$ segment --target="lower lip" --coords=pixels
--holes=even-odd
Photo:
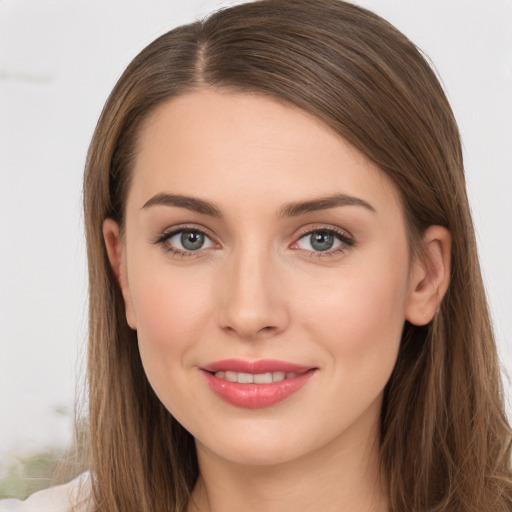
[[[309,380],[316,370],[312,369],[295,377],[276,382],[265,384],[242,384],[229,381],[225,379],[219,378],[207,371],[203,371],[211,390],[222,399],[234,406],[252,409],[268,407],[276,404],[286,399],[301,389]]]

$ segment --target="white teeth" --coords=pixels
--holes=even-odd
[[[254,376],[253,374],[245,373],[240,372],[239,374],[238,372],[238,383],[246,384],[247,383],[253,383],[254,381]]]
[[[225,374],[225,379],[231,382],[238,382],[238,375],[236,372],[226,371]]]
[[[269,383],[273,382],[272,373],[270,372],[271,373],[259,374],[255,374],[254,377],[254,383],[259,383],[257,384],[264,383]]]
[[[298,374],[291,372],[287,373],[278,371],[276,372],[270,372],[262,374],[253,374],[241,372],[223,371],[219,371],[215,373],[216,377],[232,382],[235,382],[245,384],[249,383],[264,384],[283,381],[283,380],[293,378],[298,376]]]

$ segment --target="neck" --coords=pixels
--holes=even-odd
[[[388,512],[384,480],[379,470],[377,433],[375,426],[371,432],[349,432],[316,450],[291,461],[270,465],[244,465],[232,462],[216,455],[198,442],[197,447],[200,475],[192,496],[188,512],[244,512],[258,511],[287,512],[299,510],[303,512],[337,512],[346,510],[352,512]]]

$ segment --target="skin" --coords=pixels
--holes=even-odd
[[[374,164],[316,119],[298,109],[261,96],[204,90],[177,97],[157,108],[142,127],[126,208],[126,221],[122,236],[116,223],[108,218],[104,224],[105,243],[125,299],[127,322],[137,331],[141,356],[148,379],[162,402],[196,439],[201,474],[189,510],[233,511],[237,510],[386,511],[385,476],[378,471],[378,429],[383,390],[394,368],[404,320],[417,324],[429,323],[448,284],[450,237],[445,229],[432,225],[423,236],[425,258],[411,262],[403,214],[396,188]],[[248,409],[227,404],[210,390],[199,367],[228,357],[249,360],[276,359],[317,368],[303,389],[270,408]],[[338,206],[286,217],[279,213],[289,204],[326,197],[341,193],[368,203]],[[221,216],[213,216],[183,207],[146,203],[159,194],[179,194],[213,202]],[[182,227],[199,229],[207,234],[205,245],[199,250],[176,254],[181,236],[163,237]],[[307,232],[334,229],[342,235],[328,251],[316,251]]]

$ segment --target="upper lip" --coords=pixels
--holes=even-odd
[[[303,373],[314,368],[311,366],[306,366],[284,361],[265,359],[253,361],[249,361],[240,359],[228,359],[217,361],[201,366],[201,369],[211,372],[225,371],[229,371],[241,373],[262,374],[272,372],[299,373]]]

